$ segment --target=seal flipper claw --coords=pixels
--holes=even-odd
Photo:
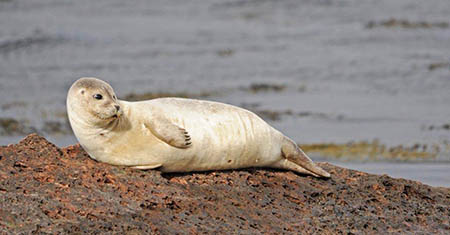
[[[192,146],[191,142],[191,138],[188,131],[174,124],[167,119],[162,117],[158,117],[160,118],[155,118],[143,125],[147,128],[158,138],[164,142],[174,147],[181,148],[188,148]]]

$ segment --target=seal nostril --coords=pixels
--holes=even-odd
[[[119,111],[120,110],[120,106],[119,105],[115,105],[116,110]]]

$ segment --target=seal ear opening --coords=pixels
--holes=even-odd
[[[80,92],[83,96],[85,92],[85,90],[82,90]]]

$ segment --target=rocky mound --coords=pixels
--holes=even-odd
[[[142,171],[108,165],[91,160],[78,144],[61,149],[39,136],[34,134],[28,136],[19,143],[0,148],[0,233],[109,233],[113,232],[138,234],[159,233],[163,234],[190,233],[211,233],[218,231],[223,234],[238,233],[250,234],[261,233],[368,233],[401,232],[448,233],[450,229],[450,189],[432,187],[413,181],[369,174],[337,167],[326,163],[319,164],[333,175],[330,180],[317,179],[309,176],[302,176],[286,171],[266,169],[251,169],[202,173],[162,174],[157,171]]]

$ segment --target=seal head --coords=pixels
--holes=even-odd
[[[76,118],[82,118],[82,121],[94,125],[104,125],[119,118],[123,112],[114,92],[111,86],[105,82],[96,78],[86,77],[78,80],[72,85],[68,93],[67,102],[68,110],[74,111]]]

